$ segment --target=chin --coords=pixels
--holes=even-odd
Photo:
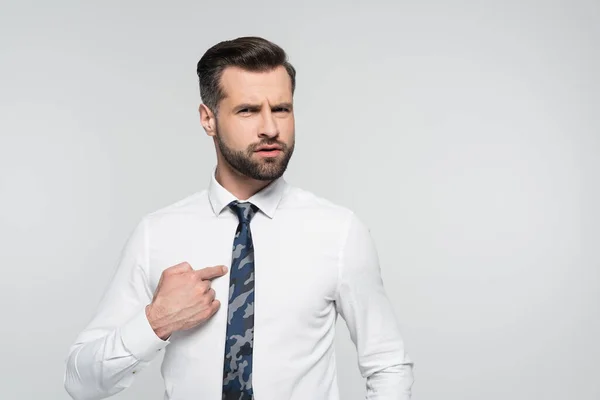
[[[279,163],[273,163],[269,167],[263,168],[260,170],[258,179],[263,181],[274,180],[282,176],[285,172],[285,168]]]

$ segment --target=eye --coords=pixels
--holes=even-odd
[[[279,107],[274,109],[274,112],[290,112],[290,109],[285,107]]]

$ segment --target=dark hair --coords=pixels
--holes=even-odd
[[[240,37],[233,40],[223,41],[208,49],[197,64],[197,74],[199,79],[200,93],[203,103],[216,114],[219,102],[225,95],[220,82],[222,72],[226,67],[235,66],[248,71],[257,72],[269,71],[283,65],[291,78],[292,94],[295,90],[296,69],[287,61],[287,55],[281,47],[261,37]]]

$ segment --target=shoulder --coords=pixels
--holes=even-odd
[[[289,185],[281,203],[280,207],[284,209],[294,209],[299,210],[304,209],[318,211],[347,217],[354,212],[347,207],[340,204],[336,203],[329,199],[319,195],[313,192],[296,186]]]
[[[344,205],[335,202],[330,199],[308,190],[296,186],[288,185],[288,189],[281,202],[280,209],[298,214],[302,214],[308,221],[314,221],[323,225],[334,226],[339,233],[347,233],[350,229],[355,228],[364,229],[369,230],[354,210]]]
[[[165,227],[165,225],[175,225],[180,224],[185,221],[189,221],[191,216],[206,213],[208,203],[208,194],[206,190],[202,190],[191,194],[167,204],[159,207],[149,212],[142,216],[141,222],[149,228],[157,227]]]

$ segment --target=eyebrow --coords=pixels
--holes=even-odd
[[[261,105],[258,104],[244,103],[235,107],[233,111],[237,113],[239,111],[244,109],[248,109],[252,111],[258,111],[261,109]],[[293,109],[293,104],[289,102],[286,102],[282,103],[275,104],[270,108],[273,109],[284,108]]]

